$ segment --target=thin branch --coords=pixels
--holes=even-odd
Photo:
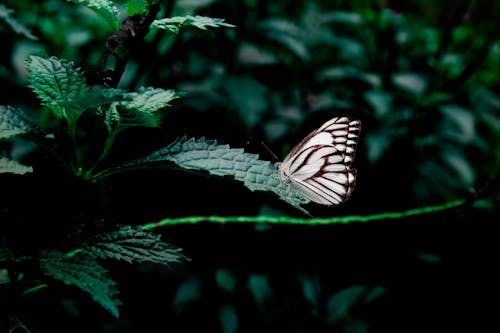
[[[168,226],[183,224],[195,224],[204,222],[219,223],[245,223],[268,224],[281,224],[304,225],[318,225],[343,224],[358,222],[369,222],[378,220],[399,219],[420,215],[429,214],[452,209],[463,205],[469,202],[469,200],[459,199],[439,205],[429,206],[397,212],[387,212],[370,215],[352,215],[339,217],[319,218],[301,218],[285,217],[263,216],[192,216],[177,218],[167,218],[160,221],[144,224],[143,228],[148,230]]]
[[[114,69],[110,70],[105,70],[102,76],[105,84],[110,87],[116,87],[118,84],[125,70],[126,65],[132,53],[141,48],[144,38],[148,34],[150,25],[154,20],[160,9],[160,5],[152,5],[145,16],[137,14],[125,18],[122,22],[119,30],[108,38],[106,42],[105,64],[108,56],[113,55],[115,59]]]

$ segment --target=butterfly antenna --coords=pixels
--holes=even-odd
[[[279,161],[278,157],[274,154],[270,148],[262,141],[261,142],[262,146],[266,149],[268,153],[272,156],[275,161]]]

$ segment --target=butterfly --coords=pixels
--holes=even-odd
[[[361,122],[357,120],[351,120],[346,117],[335,117],[325,123],[320,127],[309,134],[292,149],[282,162],[277,164],[278,169],[281,179],[293,189],[306,198],[320,204],[332,206],[341,204],[349,198],[354,188],[356,177],[356,170],[351,168],[352,163],[355,153],[361,127]]]

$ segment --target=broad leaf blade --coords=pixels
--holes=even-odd
[[[155,152],[145,158],[126,164],[128,165],[157,162],[163,162],[170,161],[186,169],[195,169],[208,171],[211,174],[221,176],[232,176],[237,180],[243,182],[246,187],[253,191],[271,191],[275,193],[283,200],[295,207],[304,211],[300,206],[310,201],[291,190],[279,177],[276,166],[272,164],[268,161],[260,160],[257,155],[243,152],[243,149],[237,149],[231,148],[227,145],[220,145],[214,140],[207,140],[203,138],[197,140],[184,137],[175,141],[166,147]]]
[[[108,23],[114,30],[118,30],[119,26],[119,22],[118,18],[119,16],[119,12],[117,8],[111,0],[67,0],[68,2],[72,2],[86,7],[90,9],[105,19]]]
[[[33,172],[33,168],[29,166],[24,165],[14,160],[11,160],[5,157],[0,156],[0,174],[3,173],[9,173],[22,175],[27,173],[31,173]]]
[[[0,139],[4,139],[12,137],[20,134],[24,134],[36,130],[36,128],[31,122],[26,114],[22,111],[18,109],[13,108],[9,106],[0,106]]]
[[[87,93],[88,89],[83,74],[79,68],[75,68],[73,63],[56,57],[44,58],[36,56],[32,56],[27,60],[28,75],[28,79],[30,86],[42,102],[49,107],[57,118],[69,118],[73,116],[78,116],[83,110],[72,107],[67,108],[66,106],[70,106],[72,101],[78,100]]]
[[[69,285],[74,285],[90,294],[94,300],[106,309],[114,316],[118,318],[119,315],[117,307],[120,303],[117,297],[116,283],[109,278],[107,270],[102,267],[93,259],[89,257],[75,256],[71,257],[63,253],[56,251],[41,251],[40,265],[46,274]]]
[[[131,264],[134,262],[151,262],[167,266],[173,262],[179,262],[187,258],[180,253],[181,249],[172,246],[160,240],[160,235],[156,235],[150,232],[130,227],[127,227],[117,231],[102,233],[91,238],[84,246],[84,250],[91,255],[100,257],[105,259],[110,258],[118,260],[123,260]]]

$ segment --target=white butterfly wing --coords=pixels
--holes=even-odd
[[[350,120],[346,117],[337,117],[330,120],[304,138],[300,143],[295,146],[280,165],[279,168],[282,179],[287,182],[297,191],[312,201],[326,205],[337,205],[347,200],[350,196],[355,185],[356,171],[351,166],[355,152],[360,129],[360,120]]]

